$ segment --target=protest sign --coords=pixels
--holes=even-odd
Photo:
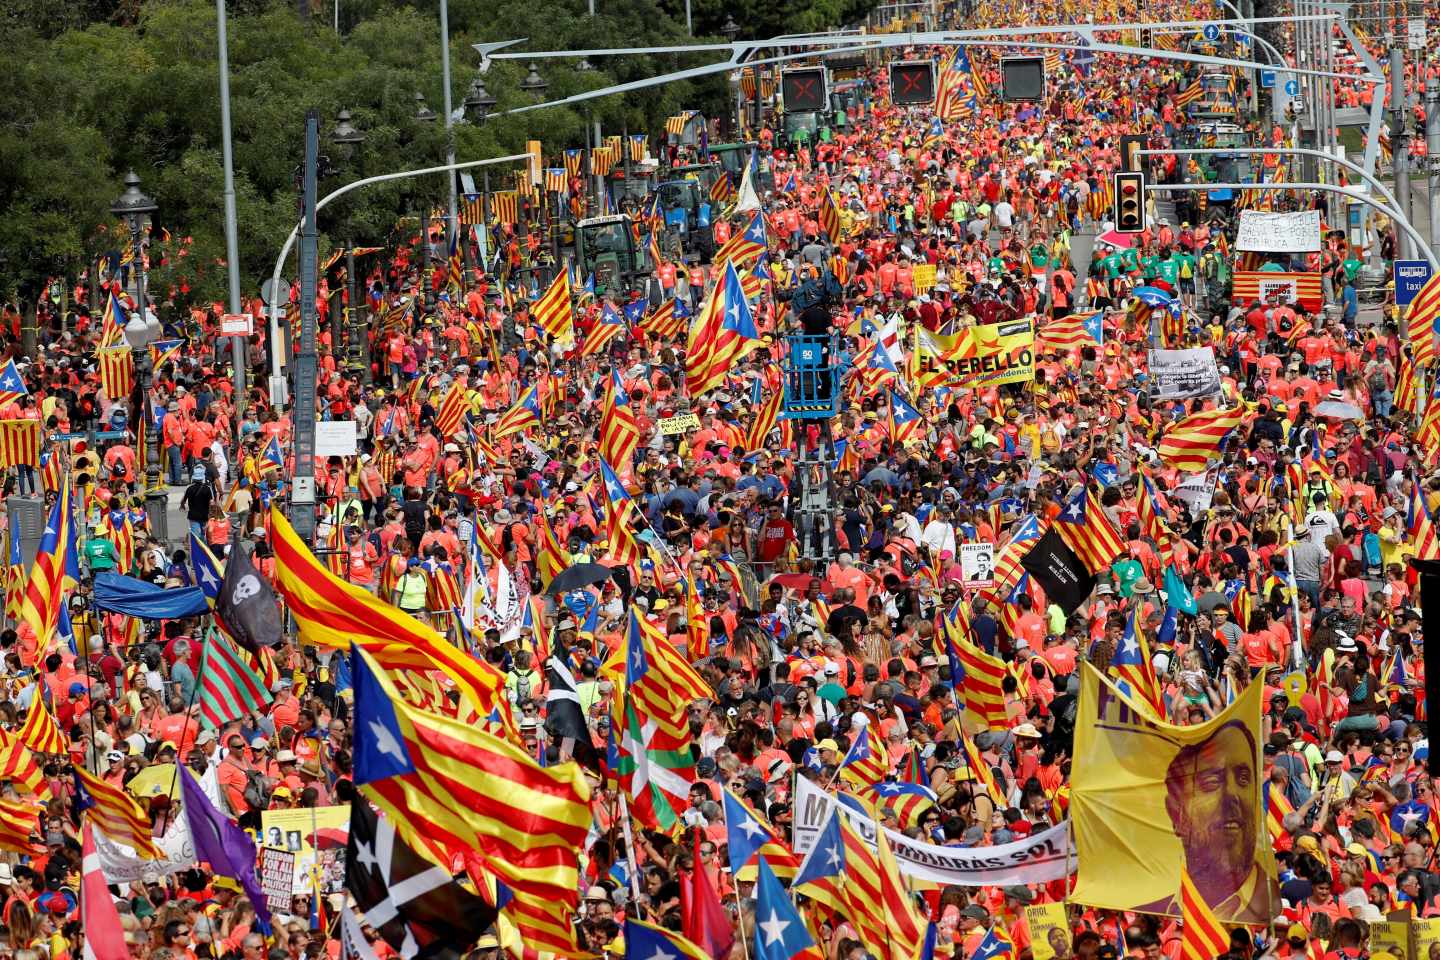
[[[1063,903],[1049,902],[1025,906],[1023,913],[1029,929],[1034,960],[1068,960],[1072,951],[1071,932]]]
[[[1148,355],[1148,371],[1150,379],[1152,400],[1186,399],[1211,396],[1220,392],[1221,382],[1213,347],[1182,349],[1151,349]]]
[[[349,827],[350,807],[337,805],[310,809],[265,810],[262,814],[262,830],[257,839],[259,846],[286,850],[295,855],[293,889],[308,891],[312,888],[311,869],[317,867],[323,892],[339,892],[343,884],[345,847]]]
[[[992,586],[994,582],[994,544],[987,542],[961,543],[958,548],[963,588],[982,588]]]
[[[1321,231],[1320,210],[1276,213],[1245,209],[1240,214],[1235,250],[1242,251],[1288,253],[1305,253],[1319,251],[1321,246]]]
[[[129,846],[112,840],[98,830],[93,832],[100,865],[108,883],[122,885],[138,882],[153,883],[162,881],[166,876],[191,868],[195,863],[196,857],[187,819],[183,816],[171,817],[163,835],[153,839],[162,856],[158,860],[143,859]]]
[[[289,911],[290,902],[296,888],[295,864],[296,855],[290,851],[265,846],[261,851],[260,873],[261,887],[267,898],[269,908],[272,912]]]
[[[956,848],[924,843],[888,829],[885,834],[901,873],[915,879],[962,886],[1005,885],[1043,883],[1066,876],[1070,869],[1071,850],[1067,823],[1062,823],[1016,842],[980,848]],[[875,822],[844,806],[813,782],[800,777],[796,782],[793,834],[796,852],[804,855],[814,846],[832,811],[838,809],[860,836],[873,845],[875,837]]]
[[[357,423],[353,420],[318,421],[315,425],[315,456],[354,456],[357,452]]]
[[[1221,923],[1268,923],[1280,904],[1274,855],[1261,810],[1262,766],[1258,734],[1263,684],[1252,684],[1212,720],[1192,726],[1173,726],[1142,710],[1088,663],[1082,663],[1070,809],[1079,867],[1072,900],[1100,908],[1180,916],[1179,888],[1182,865]],[[1216,776],[1233,784],[1233,802],[1218,802],[1210,782]]]
[[[916,382],[929,386],[945,385],[957,389],[973,389],[1010,383],[1025,382],[1034,380],[1034,328],[1032,318],[1024,318],[965,328],[951,335],[933,333],[917,326],[915,348],[920,370]]]
[[[699,429],[701,424],[697,415],[691,411],[674,416],[658,420],[656,424],[658,431],[663,435],[671,435],[680,434],[693,429]]]
[[[913,267],[912,280],[914,289],[917,294],[927,293],[937,284],[937,267],[933,264],[923,264]]]

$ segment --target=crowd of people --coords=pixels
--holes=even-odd
[[[136,795],[160,838],[174,810],[153,769],[183,762],[261,846],[274,813],[350,804],[358,739],[341,659],[291,636],[269,654],[270,703],[218,727],[203,720],[197,695],[210,618],[145,621],[94,606],[95,577],[116,572],[168,589],[202,583],[201,556],[246,552],[262,576],[274,574],[272,506],[286,506],[297,476],[316,478],[313,548],[335,575],[415,617],[501,673],[521,744],[548,765],[579,754],[552,731],[553,655],[566,664],[599,761],[589,773],[596,826],[579,858],[576,950],[623,952],[626,917],[687,929],[683,883],[702,866],[734,927],[730,957],[754,941],[753,866],[731,871],[726,790],[791,843],[797,782],[869,794],[868,812],[899,835],[960,851],[1007,845],[1067,819],[1085,662],[1125,682],[1160,722],[1188,728],[1222,716],[1251,685],[1263,685],[1259,779],[1247,796],[1268,814],[1280,894],[1259,925],[1231,927],[1227,957],[1401,958],[1375,923],[1440,913],[1424,692],[1423,624],[1414,559],[1437,559],[1429,517],[1440,500],[1440,425],[1424,421],[1425,360],[1393,301],[1362,305],[1365,261],[1395,255],[1393,236],[1360,246],[1322,195],[1188,199],[1172,224],[1153,205],[1143,234],[1115,236],[1110,183],[1127,133],[1163,150],[1185,137],[1191,68],[1162,59],[1064,56],[1042,103],[1000,103],[997,58],[972,47],[959,122],[889,104],[881,71],[847,124],[799,146],[763,131],[768,275],[749,299],[756,335],[712,390],[687,389],[687,326],[659,326],[637,291],[576,297],[574,339],[551,339],[524,294],[544,249],[497,225],[498,260],[454,277],[427,258],[425,231],[362,263],[370,371],[348,362],[336,306],[321,315],[318,399],[322,419],[356,422],[357,454],[293,461],[294,411],[253,386],[237,398],[212,311],[151,305],[185,344],[158,367],[150,397],[108,396],[96,360],[104,309],[79,288],[64,319],[53,302],[34,357],[9,346],[25,388],[0,406],[0,419],[40,419],[46,436],[113,430],[116,439],[46,441],[46,461],[6,474],[6,511],[36,483],[50,504],[68,487],[79,532],[78,568],[61,630],[39,636],[21,612],[27,577],[11,544],[0,729],[23,740],[37,709],[54,716],[65,749],[34,753],[38,778],[9,767],[1,805],[38,809],[38,834],[3,841],[0,956],[29,960],[80,956],[81,799],[72,765]],[[280,905],[267,935],[241,885],[193,861],[111,888],[132,957],[295,960],[340,955],[344,892],[317,879]],[[1124,911],[1072,901],[1066,880],[996,885],[914,884],[941,951],[970,960],[1181,956],[1180,910]],[[632,616],[654,625],[714,691],[687,708],[693,762],[677,824],[615,828],[618,783],[603,758],[623,715],[623,653]],[[963,390],[917,361],[920,338],[1028,316],[1036,327],[1033,379]],[[1019,555],[1081,501],[1117,539],[1078,603],[1050,597]],[[845,401],[826,423],[773,418],[791,333],[836,333]],[[1318,211],[1327,232],[1319,251],[1291,256],[1234,250],[1240,207]],[[1153,348],[1213,352],[1219,382],[1203,396],[1154,398]],[[880,957],[867,924],[801,895],[818,946],[832,960]],[[799,496],[818,445],[831,458],[833,522],[818,558],[799,530]],[[1320,274],[1321,302],[1225,295],[1240,268]],[[1244,417],[1193,464],[1168,455],[1165,434],[1189,416],[1235,408]],[[638,556],[618,557],[602,435],[619,406],[634,424],[626,461],[611,463]],[[668,265],[656,273],[696,316],[725,277],[725,267]],[[996,715],[979,714],[954,651],[973,649],[1003,665]],[[1004,3],[972,14],[972,24],[1064,21],[1067,4]],[[146,507],[147,468],[157,468],[175,512],[164,541]],[[969,586],[962,546],[995,545],[991,582]],[[547,589],[560,571],[591,563],[617,570],[568,592]],[[1062,904],[1063,936],[1035,937],[1028,906]],[[1098,332],[1082,345],[1045,337],[1080,315]],[[855,781],[854,747],[866,735],[879,775]],[[507,948],[491,933],[449,950],[488,958]],[[1174,153],[1153,158],[1157,178],[1183,177],[1191,161]],[[607,311],[626,317],[624,333],[591,350]],[[272,346],[262,329],[249,342],[258,372]],[[447,430],[447,399],[463,399],[463,427]],[[1134,638],[1147,654],[1132,674],[1121,663]],[[366,926],[375,955],[406,954]],[[1252,119],[1259,143],[1281,142],[1265,120]],[[887,801],[887,783],[905,784],[906,803]],[[1108,235],[1083,257],[1079,238]],[[1158,310],[1139,290],[1169,293]],[[902,430],[902,402],[921,415]]]

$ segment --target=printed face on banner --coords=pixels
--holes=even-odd
[[[1253,684],[1226,710],[1206,724],[1178,728],[1143,713],[1093,668],[1083,669],[1073,771],[1072,810],[1080,866],[1074,900],[1100,907],[1179,916],[1177,893],[1182,863],[1222,923],[1264,923],[1276,913],[1279,902],[1274,861],[1267,834],[1261,827],[1261,766],[1258,737],[1261,685]]]

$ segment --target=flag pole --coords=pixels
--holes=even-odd
[[[736,914],[737,939],[741,941],[744,960],[749,960],[750,955],[748,947],[748,939],[745,935],[743,920],[743,912],[738,887],[739,879],[737,873],[733,880],[735,885],[732,892],[735,900]],[[728,816],[725,812],[725,805],[722,798],[721,806],[722,816],[726,824],[727,836],[729,831]],[[702,864],[696,863],[697,869],[704,869]],[[698,858],[698,842],[696,848]],[[759,855],[757,850],[757,864]]]
[[[628,872],[631,894],[638,905],[641,895],[638,874],[638,864],[633,834],[628,807],[624,789],[619,787],[617,782],[617,791],[619,802],[621,825],[627,848],[627,852],[630,862],[630,868]]]

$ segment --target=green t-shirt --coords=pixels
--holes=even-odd
[[[1133,272],[1140,270],[1140,262],[1139,253],[1133,247],[1124,249],[1120,255],[1127,272]]]
[[[1182,278],[1193,278],[1197,272],[1197,267],[1195,257],[1187,253],[1182,253],[1175,257],[1176,261],[1179,266],[1179,273]],[[1189,270],[1185,269],[1188,264]]]
[[[1180,265],[1178,260],[1172,257],[1159,261],[1157,265],[1160,278],[1173,285],[1178,279],[1180,271]]]
[[[88,567],[93,571],[104,571],[113,570],[116,566],[118,559],[115,549],[109,540],[101,537],[95,537],[86,541],[83,551]]]
[[[1106,272],[1107,277],[1113,279],[1120,277],[1124,264],[1122,258],[1114,252],[1101,259],[1101,266]]]
[[[1154,279],[1157,275],[1157,269],[1159,261],[1155,255],[1148,255],[1141,260],[1142,274],[1146,279]]]

